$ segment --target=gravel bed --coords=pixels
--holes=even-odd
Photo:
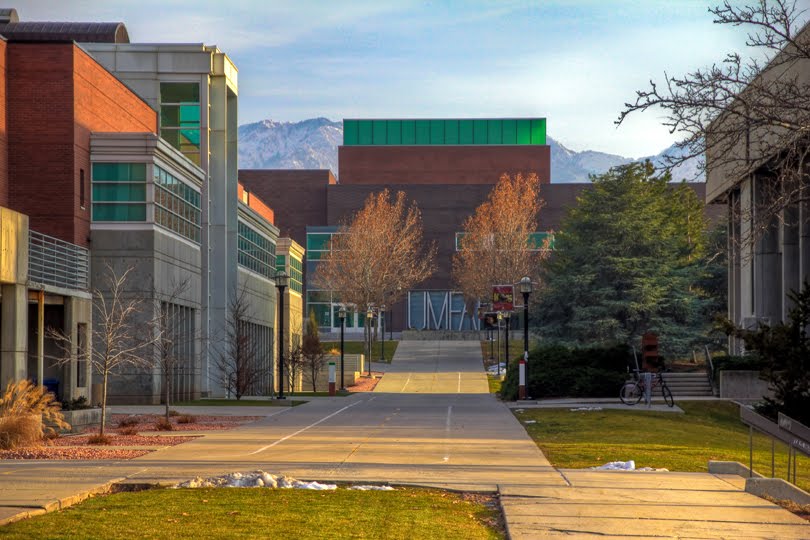
[[[374,378],[369,378],[365,375],[361,376],[354,385],[348,386],[347,389],[350,392],[369,392],[373,391],[382,376],[384,372],[371,371]]]
[[[199,437],[200,436],[160,436],[124,435],[109,432],[108,436],[110,440],[109,445],[89,445],[88,440],[93,434],[87,434],[61,437],[53,440],[52,443],[55,446],[69,447],[84,446],[96,447],[103,446],[153,446],[160,447],[177,445]]]
[[[0,450],[0,459],[31,460],[41,459],[48,460],[126,460],[142,456],[150,452],[150,450],[113,449],[102,447],[70,447],[44,446],[42,447],[31,447],[12,450]]]
[[[185,431],[208,431],[233,429],[243,424],[263,419],[263,416],[228,416],[194,415],[195,423],[177,423],[178,417],[171,417],[172,432]],[[140,432],[159,432],[155,425],[164,415],[139,415],[113,414],[111,425],[112,429],[118,428],[120,420],[132,418],[138,419],[138,423],[131,426]],[[84,433],[95,433],[98,428],[87,428]]]

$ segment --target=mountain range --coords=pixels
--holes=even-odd
[[[239,151],[239,167],[245,169],[331,169],[336,175],[338,170],[338,146],[343,142],[343,122],[335,122],[321,117],[295,122],[281,122],[266,120],[243,125],[238,127]],[[637,160],[613,154],[591,150],[578,152],[569,149],[555,139],[548,137],[548,143],[551,148],[551,182],[556,183],[587,182],[590,174],[601,174],[615,166],[650,159],[657,167],[663,164],[666,155],[678,155],[678,150],[674,145],[653,156],[648,156]],[[691,158],[672,170],[674,180],[704,181],[699,159]]]

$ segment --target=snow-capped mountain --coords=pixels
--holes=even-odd
[[[334,122],[324,118],[315,118],[297,122],[279,122],[267,120],[240,126],[238,130],[239,144],[239,167],[245,169],[269,168],[274,169],[331,169],[336,175],[338,171],[338,157],[337,148],[343,141],[343,122]],[[590,174],[600,174],[615,166],[633,162],[633,159],[597,151],[589,150],[578,152],[571,150],[549,136],[547,141],[551,147],[551,174],[553,183],[587,182]],[[699,168],[699,160],[691,159],[674,169],[673,176],[674,180],[703,181],[703,175]],[[678,149],[673,146],[654,156],[650,156],[639,160],[649,159],[657,166],[664,165],[664,155],[677,155]]]

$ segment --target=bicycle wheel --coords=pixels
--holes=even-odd
[[[674,407],[674,399],[671,391],[665,383],[661,387],[664,400],[669,407]]]
[[[626,382],[623,386],[620,392],[620,398],[622,402],[627,405],[635,405],[640,401],[643,395],[643,392],[640,385],[635,382]]]

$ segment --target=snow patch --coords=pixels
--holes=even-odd
[[[536,420],[525,420],[524,423],[527,424],[535,424],[536,422]]]
[[[487,369],[488,374],[492,375],[505,374],[506,370],[506,364],[502,362],[502,363],[490,366]]]
[[[579,408],[574,408],[568,409],[572,412],[583,411],[601,411],[604,409],[601,407],[577,407]]]
[[[658,468],[648,467],[636,468],[634,460],[627,461],[616,461],[595,467],[591,467],[592,470],[618,470],[627,471],[650,472],[670,472],[665,468]]]
[[[356,486],[353,486],[348,489],[354,490],[367,491],[392,491],[396,490],[393,487],[384,485],[360,485]]]
[[[249,473],[243,473],[235,472],[220,476],[204,478],[198,477],[188,481],[177,484],[174,488],[218,488],[222,487],[235,488],[257,488],[264,487],[268,488],[322,490],[334,490],[338,487],[333,484],[325,484],[317,482],[306,482],[282,475],[276,475],[259,470]]]

